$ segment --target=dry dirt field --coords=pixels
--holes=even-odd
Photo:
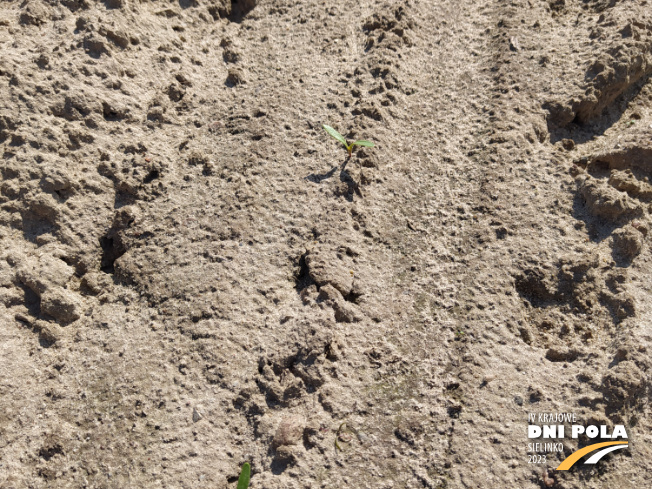
[[[345,489],[481,488],[636,489],[652,487],[652,236],[652,2],[641,0],[157,0],[1,0],[0,15],[0,488],[235,488],[241,464],[252,462],[251,489]],[[528,413],[575,413],[582,424],[625,425],[630,444],[594,465],[579,464],[569,471],[554,470],[567,455],[597,439],[565,440],[563,452],[548,453],[546,463],[529,463]],[[348,153],[321,128],[328,123],[349,138],[373,140],[377,146]]]

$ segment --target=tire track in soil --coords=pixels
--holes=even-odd
[[[597,265],[604,253],[611,258],[612,250],[588,246],[584,226],[578,223],[577,202],[575,184],[566,172],[572,166],[561,150],[548,147],[540,99],[531,95],[538,92],[530,63],[544,50],[527,23],[536,18],[535,29],[543,17],[514,3],[496,2],[491,13],[494,20],[491,36],[492,65],[487,67],[495,83],[490,136],[478,149],[478,163],[486,165],[485,195],[481,196],[491,217],[485,221],[486,229],[495,229],[497,239],[485,239],[484,254],[492,265],[491,276],[501,269],[508,274],[502,281],[477,275],[473,278],[484,284],[497,284],[484,290],[484,299],[489,306],[483,311],[484,319],[468,326],[475,333],[464,340],[467,364],[457,372],[460,377],[476,385],[460,411],[480,414],[469,431],[481,439],[489,438],[502,445],[502,458],[509,461],[509,477],[514,477],[517,485],[541,480],[541,472],[537,467],[529,468],[520,462],[522,442],[509,427],[524,422],[526,412],[572,409],[589,419],[601,419],[600,409],[614,422],[636,423],[645,401],[645,363],[626,336],[635,333],[633,320],[626,323],[627,334],[617,326],[620,321],[633,318],[633,289],[613,284],[625,284],[628,271],[616,269],[616,263]],[[531,289],[525,293],[519,282],[531,265],[548,261],[559,262],[559,275],[571,276],[566,284],[552,282],[561,292],[551,302],[529,302]],[[496,293],[508,295],[513,313],[491,317],[491,303]],[[625,381],[628,391],[626,404],[614,401],[612,385]],[[466,441],[459,440],[455,450],[461,459],[476,457]],[[582,484],[572,474],[561,474],[562,483],[571,488]],[[465,485],[481,484],[481,477],[466,473],[460,477]],[[491,405],[500,406],[502,416],[497,418],[491,414]],[[620,467],[618,471],[637,477],[631,467]],[[549,460],[553,466],[574,449],[568,447],[558,460]],[[491,338],[489,352],[478,337]],[[529,203],[520,188],[531,188]],[[524,232],[532,233],[529,239],[516,238]],[[513,340],[513,334],[535,349]],[[631,383],[623,380],[626,370],[632,377]],[[524,305],[517,300],[519,295],[529,299]],[[551,311],[561,304],[561,313],[554,315]],[[515,278],[516,291],[512,290],[510,275]],[[619,370],[611,368],[629,358]],[[546,320],[537,319],[537,314],[548,315]],[[504,162],[513,162],[508,169],[500,164]],[[500,433],[501,437],[491,438],[491,433]],[[575,137],[585,137],[579,130]],[[484,356],[487,362],[476,360]],[[506,477],[496,472],[495,477]]]
[[[411,469],[414,481],[404,483],[435,487],[484,484],[487,478],[507,478],[515,485],[519,479],[508,463],[514,452],[504,462],[492,463],[482,475],[466,469],[470,460],[480,463],[495,459],[491,449],[480,449],[468,442],[496,432],[496,425],[471,424],[464,418],[482,382],[482,372],[491,369],[485,356],[466,346],[466,335],[485,345],[497,335],[485,332],[486,328],[497,330],[502,319],[484,309],[495,310],[511,300],[494,296],[509,285],[509,275],[489,277],[486,243],[491,240],[487,224],[496,210],[486,187],[494,176],[478,157],[478,139],[486,141],[492,127],[494,83],[484,61],[490,48],[487,32],[490,26],[489,9],[469,2],[463,5],[445,2],[434,7],[416,3],[414,17],[419,20],[410,57],[406,58],[403,79],[412,79],[411,75],[425,70],[404,112],[389,123],[401,144],[389,178],[378,192],[365,197],[385,211],[384,235],[392,254],[395,288],[392,300],[397,319],[394,332],[387,335],[388,350],[397,349],[400,359],[392,368],[380,370],[376,386],[381,390],[381,406],[391,406],[393,435],[399,442],[390,463],[406,467],[415,452],[424,454],[425,462]]]
[[[455,294],[463,308],[445,307],[451,331],[456,332],[457,348],[448,363],[446,389],[448,417],[460,420],[450,422],[449,459],[442,464],[444,468],[469,460],[482,461],[496,460],[492,448],[478,447],[467,440],[493,440],[500,446],[502,463],[492,462],[486,471],[439,470],[466,487],[482,485],[487,478],[505,480],[520,486],[540,479],[540,470],[523,465],[522,441],[513,427],[524,422],[528,403],[535,410],[558,409],[557,401],[544,393],[559,390],[559,367],[580,359],[569,379],[570,392],[562,397],[572,396],[571,392],[584,391],[584,396],[570,404],[579,412],[595,417],[595,404],[587,411],[583,407],[594,391],[600,396],[606,391],[598,384],[581,385],[593,366],[590,353],[577,353],[576,338],[591,338],[596,332],[587,331],[587,318],[578,318],[570,338],[564,336],[566,316],[556,316],[548,323],[538,323],[522,305],[513,289],[513,277],[521,273],[520,257],[538,253],[531,247],[538,239],[526,243],[512,237],[530,228],[546,242],[550,240],[548,223],[541,220],[541,209],[552,209],[567,238],[564,243],[540,248],[564,255],[586,239],[581,233],[567,231],[566,225],[581,229],[570,219],[574,186],[563,169],[550,167],[550,150],[542,144],[547,132],[538,106],[542,101],[531,97],[527,74],[511,68],[521,47],[513,29],[525,15],[515,6],[497,2],[482,9],[486,24],[481,30],[485,44],[468,48],[491,53],[491,62],[479,69],[485,77],[477,101],[484,106],[474,138],[470,148],[452,138],[459,148],[469,149],[456,163],[455,170],[464,175],[468,184],[454,201],[443,208],[458,208],[462,201],[472,210],[469,227],[461,229],[461,244],[458,248],[463,266],[456,269],[450,265],[444,276],[459,283]],[[623,283],[622,272],[607,270],[606,276],[578,280],[570,298],[556,298],[557,304],[568,300],[572,307],[584,296],[600,291],[599,303],[606,308],[606,316],[599,307],[590,310],[590,318],[609,334],[597,333],[600,341],[606,341],[615,352],[613,317],[619,321],[632,315],[632,298],[613,282]],[[408,221],[408,229],[426,234],[423,217],[428,215],[428,207],[422,203],[436,191],[429,190],[416,197],[410,204],[389,206],[401,209],[415,209],[416,221]],[[518,355],[523,348],[519,336],[530,344],[529,334],[546,334],[545,329],[562,324],[558,341],[549,337],[526,355]],[[573,272],[597,266],[571,255],[561,263]],[[532,208],[522,204],[523,194],[514,191],[530,184],[535,194]],[[622,373],[601,370],[600,375],[612,386]],[[635,397],[643,395],[637,379],[628,388]],[[545,186],[556,188],[562,181],[563,201]],[[623,364],[623,372],[630,368],[635,379],[641,377],[636,367]],[[425,343],[420,337],[412,343],[412,354]],[[415,300],[415,312],[422,312],[425,299]],[[622,416],[607,405],[606,411],[617,420]],[[493,406],[500,406],[501,417],[492,414]],[[539,373],[536,378],[526,376],[533,368]],[[530,166],[538,164],[547,169],[543,173]],[[439,325],[447,323],[438,310]],[[431,299],[429,303],[441,306],[441,301]],[[428,180],[417,174],[413,181]],[[532,360],[540,355],[541,366]],[[442,120],[441,114],[434,114],[433,119]],[[514,162],[507,169],[502,162]],[[446,425],[443,415],[438,425]],[[578,314],[566,309],[563,314]],[[504,314],[511,309],[515,314]]]

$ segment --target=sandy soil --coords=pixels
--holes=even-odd
[[[645,488],[652,482],[651,385],[652,256],[647,239],[652,219],[652,9],[648,1],[610,0],[357,1],[221,0],[138,1],[134,0],[4,0],[0,8],[0,488],[234,488],[242,462],[252,462],[252,488]],[[528,464],[527,413],[573,412],[585,423],[627,426],[631,448],[564,473],[552,470],[586,440],[570,440],[544,464]],[[352,157],[321,129],[327,123],[350,138],[371,139],[377,147],[356,150]]]

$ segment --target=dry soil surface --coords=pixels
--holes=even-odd
[[[652,253],[649,249],[652,203],[652,4],[633,0],[361,0],[357,1],[289,0],[3,0],[0,11],[0,488],[234,488],[242,462],[252,462],[252,488],[645,488],[652,482],[652,333]],[[587,439],[570,440],[543,464],[528,463],[527,415],[554,412],[574,412],[583,423],[627,426],[631,445],[593,465],[557,473],[553,469]],[[377,147],[356,149],[352,157],[321,128],[325,122],[350,138],[372,139]]]

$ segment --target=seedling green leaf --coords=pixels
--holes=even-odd
[[[330,126],[324,124],[323,127],[329,135],[330,135],[344,145],[348,152],[349,156],[351,156],[354,146],[374,147],[375,146],[373,142],[365,140],[357,140],[349,144],[345,138],[336,130]]]
[[[247,489],[249,485],[250,479],[250,464],[246,462],[243,464],[239,478],[238,482],[237,489]]]
[[[323,127],[331,136],[340,142],[346,147],[348,148],[348,145],[346,139],[336,130],[330,126],[324,124]]]
[[[365,140],[358,140],[354,142],[351,144],[355,145],[367,147],[373,147],[375,146],[373,142]]]

